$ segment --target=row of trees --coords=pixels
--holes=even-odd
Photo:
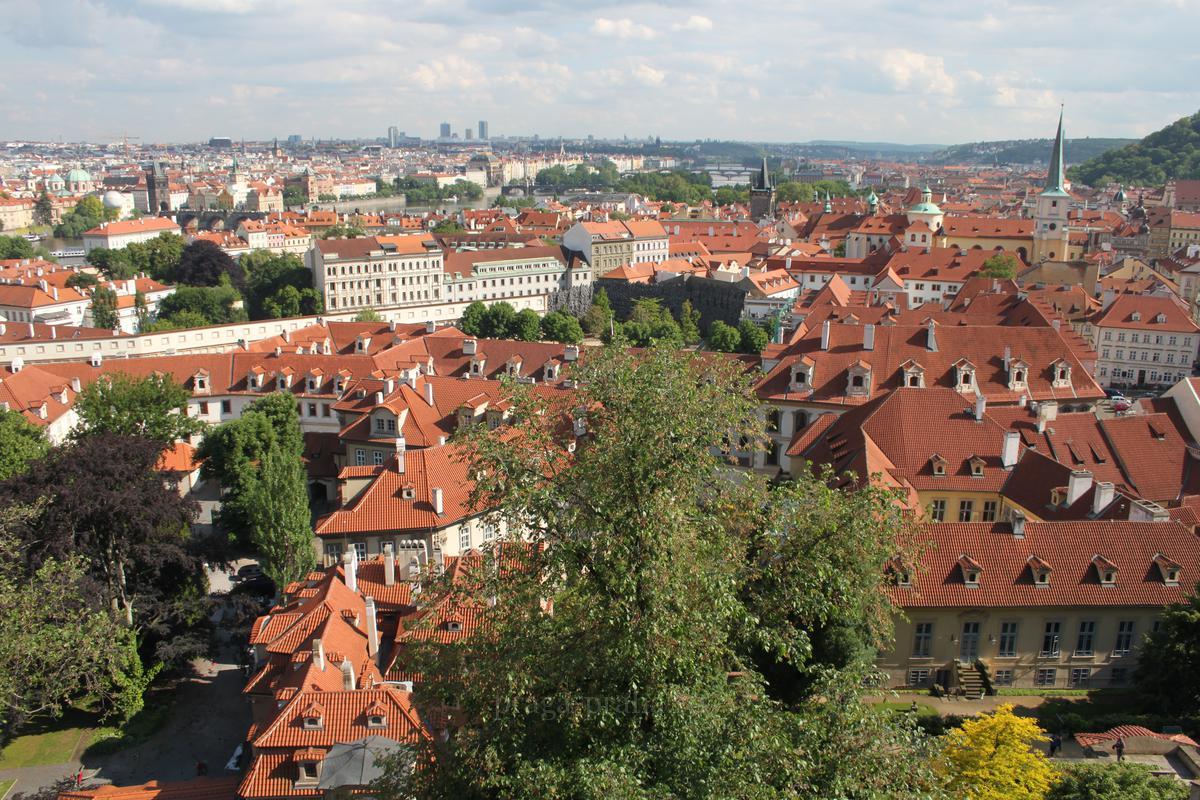
[[[458,326],[467,334],[485,338],[507,338],[528,341],[548,340],[569,343],[580,343],[583,338],[583,332],[577,320],[570,315],[560,311],[552,312],[541,318],[534,310],[527,309],[517,312],[511,304],[503,301],[488,305],[476,300],[465,308]]]
[[[106,208],[98,197],[90,195],[79,200],[73,209],[63,214],[59,224],[55,227],[53,232],[56,237],[68,239],[79,239],[84,232],[105,222],[116,220],[120,214],[120,209],[114,208]]]

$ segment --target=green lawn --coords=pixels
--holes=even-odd
[[[0,780],[0,800],[4,800],[5,799],[15,783],[15,779],[10,779],[8,780]]]
[[[9,742],[0,752],[0,770],[68,762],[79,742],[91,735],[90,718],[81,714],[70,714],[62,719],[33,729]]]
[[[912,706],[912,701],[904,702],[896,702],[888,701],[874,704],[877,707],[892,711],[896,711],[911,712]],[[937,711],[932,707],[918,701],[917,706],[917,716],[937,716]]]

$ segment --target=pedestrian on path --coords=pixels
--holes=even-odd
[[[1062,738],[1058,733],[1052,735],[1050,739],[1048,757],[1054,758],[1061,748],[1062,742]]]
[[[1123,737],[1118,737],[1114,745],[1114,752],[1116,753],[1118,762],[1122,762],[1124,759],[1125,745]]]

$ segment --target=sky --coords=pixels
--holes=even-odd
[[[829,139],[949,144],[969,141],[1053,136],[1060,103],[1065,106],[1067,136],[1140,136],[1200,109],[1200,53],[1193,41],[1200,24],[1200,0],[1003,2],[727,0],[646,3],[555,0],[0,0],[0,46],[6,57],[0,76],[0,139],[115,141],[125,132],[148,142],[200,141],[216,135],[257,140],[292,134],[322,138],[377,137],[393,124],[410,135],[433,137],[444,120],[458,133],[486,118],[493,135],[702,138],[784,142]]]

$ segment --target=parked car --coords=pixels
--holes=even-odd
[[[1127,398],[1119,396],[1111,399],[1111,406],[1114,411],[1119,412],[1124,412],[1129,410],[1132,406],[1132,402]]]

